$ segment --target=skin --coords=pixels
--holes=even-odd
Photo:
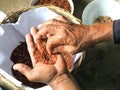
[[[34,54],[35,48],[34,44],[38,44],[42,38],[47,38],[47,42],[46,46],[47,50],[50,54],[61,52],[68,52],[74,54],[78,52],[82,51],[91,46],[101,42],[112,41],[113,41],[113,35],[112,28],[113,22],[101,24],[102,23],[96,23],[92,25],[84,25],[76,24],[68,22],[65,18],[60,16],[54,19],[41,24],[38,28],[32,27],[31,30],[31,34],[28,34],[26,37],[27,44],[28,46],[28,50],[32,60],[33,66],[33,68],[31,68],[21,63],[14,65],[13,69],[17,70],[26,76],[30,81],[34,81],[46,83],[50,85],[53,89],[54,90],[80,90],[80,88],[76,81],[75,80],[71,75],[67,69],[67,67],[64,59],[59,53],[58,55],[56,64],[52,65],[47,65],[43,64],[40,62],[36,61],[33,54]]]
[[[17,70],[28,78],[28,80],[35,82],[42,82],[48,84],[52,87],[53,90],[67,90],[69,88],[70,88],[69,90],[80,90],[80,88],[76,81],[75,80],[69,72],[67,68],[66,62],[65,61],[63,57],[61,56],[63,55],[58,54],[57,56],[57,60],[55,64],[53,65],[48,65],[44,64],[39,61],[36,60],[34,56],[34,53],[36,49],[35,47],[34,36],[36,35],[36,31],[33,30],[33,27],[31,30],[31,34],[27,34],[26,36],[26,40],[28,48],[29,53],[32,61],[33,67],[33,68],[30,67],[22,63],[15,64],[13,67],[14,70]],[[71,85],[71,88],[70,87]]]
[[[38,30],[38,32],[35,28],[32,30],[37,31],[35,38],[36,43],[39,43],[39,40],[44,36],[46,36],[47,40],[47,44],[46,47],[48,51],[50,54],[58,52],[68,52],[74,54],[78,52],[80,52],[91,46],[101,42],[112,41],[113,39],[113,35],[112,28],[113,22],[101,24],[102,23],[96,23],[92,25],[83,25],[71,23],[70,23],[63,17],[61,16],[56,19],[53,19],[39,25]]]

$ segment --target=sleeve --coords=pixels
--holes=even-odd
[[[113,23],[113,32],[114,44],[120,44],[120,18],[119,20],[115,20]]]

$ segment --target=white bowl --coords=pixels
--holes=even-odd
[[[75,13],[74,12],[74,5],[72,0],[68,0],[69,3],[71,7],[71,14]],[[29,5],[31,6],[35,6],[33,5],[39,0],[31,0]]]
[[[89,25],[94,23],[95,20],[100,16],[108,16],[112,18],[112,20],[120,19],[120,12],[119,8],[120,10],[120,5],[117,1],[113,0],[95,0],[93,1],[87,5],[83,11],[82,16],[82,20],[83,22],[81,23]]]

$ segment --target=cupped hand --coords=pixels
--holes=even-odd
[[[39,82],[48,83],[60,75],[67,73],[68,73],[67,67],[64,59],[61,55],[57,55],[57,60],[55,64],[53,65],[48,65],[44,64],[41,62],[36,60],[34,56],[34,53],[36,49],[35,48],[34,38],[35,37],[31,36],[36,34],[36,32],[32,32],[31,31],[32,35],[31,34],[27,34],[26,36],[26,40],[28,48],[29,53],[32,61],[33,67],[33,68],[30,67],[22,63],[15,64],[13,67],[14,70],[17,70],[28,78],[28,80],[36,82]]]

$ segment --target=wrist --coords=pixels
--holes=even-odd
[[[67,90],[65,89],[73,90],[80,90],[80,87],[79,86],[70,73],[65,73],[67,74],[63,74],[58,76],[48,84],[52,87],[53,90]],[[71,86],[73,87],[70,89],[69,88]]]
[[[113,22],[109,22],[111,23],[96,23],[90,26],[92,27],[90,31],[91,33],[93,30],[93,36],[92,34],[93,38],[92,37],[93,40],[92,41],[96,44],[97,43],[111,41],[113,41],[113,35],[112,28]]]
[[[101,23],[96,23],[92,25],[79,25],[75,26],[75,30],[73,32],[76,38],[77,42],[77,52],[83,51],[84,50],[89,47],[98,43],[109,41],[113,41],[113,35],[112,28],[113,22],[109,22],[111,23],[103,23],[105,24]]]
[[[71,75],[68,73],[67,73],[57,76],[52,80],[51,81],[49,84],[52,88],[54,88],[61,85],[62,84],[64,84],[62,83],[66,81],[66,80],[71,78]]]
[[[77,46],[76,49],[77,47],[77,52],[80,52],[84,50],[90,46],[93,45],[94,41],[93,38],[91,38],[94,36],[92,31],[93,27],[88,25],[77,25],[76,27],[75,25],[75,30],[73,32],[76,38],[77,42]],[[91,37],[91,36],[92,36],[92,37]]]

